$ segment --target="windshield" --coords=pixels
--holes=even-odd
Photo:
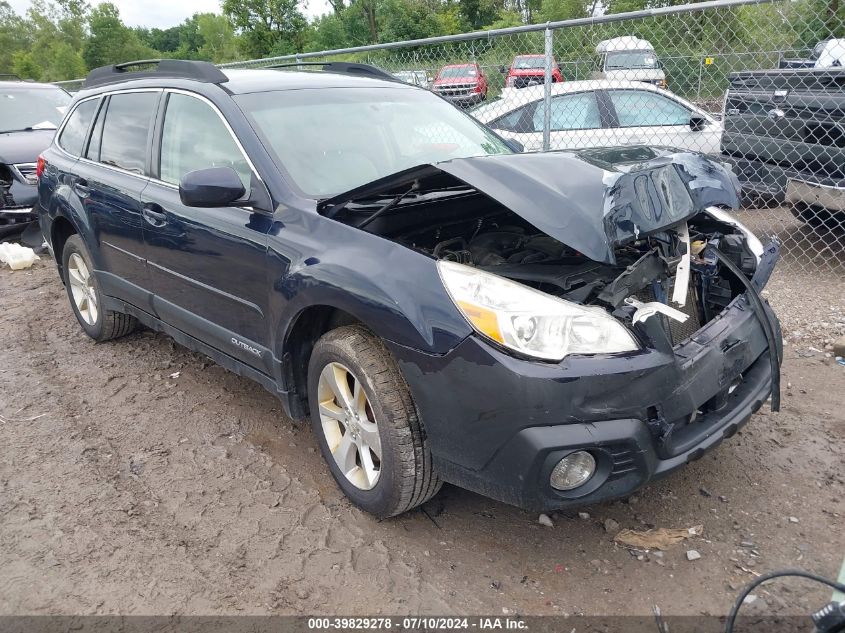
[[[476,76],[476,69],[472,66],[467,65],[465,66],[455,66],[442,68],[439,73],[438,78],[455,78],[472,77]]]
[[[66,92],[58,88],[35,88],[23,86],[19,87],[0,87],[0,132],[23,130],[28,128],[43,129],[56,129],[61,121],[71,98]]]
[[[504,142],[476,121],[445,101],[426,91],[408,88],[345,89],[308,89],[239,95],[234,97],[280,166],[304,195],[317,199],[327,198],[411,167],[457,158],[513,152]]]
[[[658,60],[652,51],[627,51],[623,52],[607,53],[606,69],[646,69],[659,68]]]
[[[512,67],[515,69],[540,69],[545,67],[545,58],[541,56],[525,56],[523,57],[518,57],[515,59]]]

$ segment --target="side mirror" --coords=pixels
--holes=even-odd
[[[508,72],[508,68],[503,65],[500,65],[499,70],[501,74],[507,74]]]
[[[689,122],[689,126],[691,130],[695,132],[703,130],[706,126],[708,122],[707,119],[701,116],[693,114],[690,118]]]
[[[237,172],[229,167],[218,167],[192,171],[186,174],[180,181],[179,190],[181,200],[184,205],[192,207],[218,207],[227,206],[244,196],[246,190]]]
[[[504,139],[505,143],[516,153],[520,153],[524,152],[524,146],[521,142],[511,139]]]

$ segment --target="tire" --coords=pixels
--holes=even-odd
[[[90,255],[79,235],[72,235],[67,240],[62,251],[62,268],[66,290],[76,318],[87,335],[99,343],[123,336],[132,332],[138,326],[135,317],[119,312],[102,309],[103,298]],[[75,296],[84,285],[86,288],[81,295],[84,300],[80,303]]]
[[[334,329],[319,339],[311,355],[308,372],[308,390],[312,427],[323,455],[338,485],[354,504],[377,517],[384,518],[400,514],[425,502],[437,493],[442,484],[434,469],[426,435],[408,387],[394,359],[381,340],[364,327],[355,325]],[[345,383],[347,396],[354,405],[346,410],[357,410],[359,417],[347,416],[345,423],[339,420],[345,414],[336,391]],[[361,400],[354,402],[355,386],[362,387],[366,402],[360,407]],[[337,460],[353,453],[352,458],[345,460],[346,467],[342,470]],[[328,388],[333,376],[339,387],[333,389]],[[377,429],[378,442],[373,442],[373,429]],[[355,448],[343,449],[359,441]],[[326,415],[327,410],[339,418]]]

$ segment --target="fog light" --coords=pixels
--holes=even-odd
[[[566,491],[571,490],[580,486],[587,482],[595,472],[596,464],[595,460],[590,453],[583,451],[578,451],[570,454],[560,460],[553,470],[550,477],[550,483],[553,488],[562,491]]]

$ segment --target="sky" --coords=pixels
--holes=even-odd
[[[175,26],[194,14],[200,12],[220,13],[221,0],[109,0],[118,7],[123,22],[130,26],[139,26],[165,28]],[[318,16],[328,11],[328,2],[324,0],[307,0],[307,6],[304,13],[310,18]],[[23,16],[30,4],[30,0],[8,0],[15,11]],[[100,4],[103,0],[87,0],[92,5]]]

